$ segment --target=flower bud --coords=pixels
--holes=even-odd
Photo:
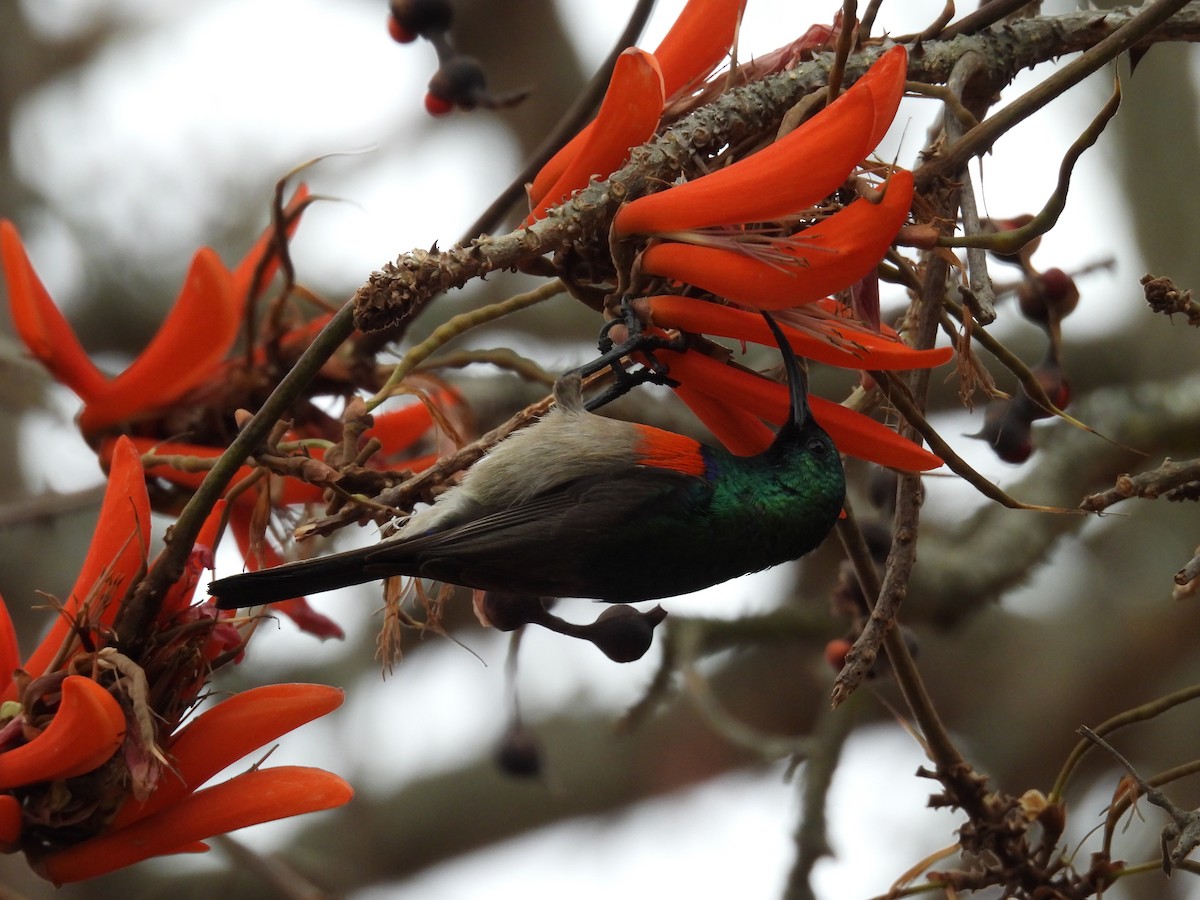
[[[410,43],[418,37],[426,37],[447,31],[453,22],[454,8],[450,0],[391,0],[388,26],[390,35],[399,43]]]
[[[643,657],[652,644],[654,630],[665,618],[667,614],[659,605],[644,613],[630,606],[612,606],[605,610],[591,626],[587,626],[580,636],[590,640],[609,658],[617,662],[632,662]]]
[[[535,734],[523,725],[518,723],[511,726],[503,737],[495,753],[496,764],[505,774],[518,778],[535,778],[541,774],[542,766],[541,746]]]
[[[429,82],[425,103],[427,111],[436,116],[447,114],[456,107],[465,110],[471,110],[485,102],[487,96],[485,75],[480,63],[471,56],[455,55],[443,63]]]

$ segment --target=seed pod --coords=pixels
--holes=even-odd
[[[430,80],[425,101],[426,109],[433,115],[445,115],[455,108],[470,110],[480,105],[487,105],[486,77],[480,62],[471,56],[455,55],[444,62]]]
[[[652,644],[654,630],[665,618],[667,614],[659,605],[644,613],[630,606],[612,606],[605,610],[592,625],[582,629],[579,636],[591,641],[609,658],[617,662],[632,662],[643,657]]]
[[[1033,452],[1031,420],[1017,408],[1014,401],[1008,400],[995,401],[987,407],[983,426],[979,432],[968,436],[983,440],[990,444],[1000,459],[1008,463],[1018,464],[1027,460]]]
[[[518,778],[534,778],[540,776],[542,769],[542,754],[540,742],[531,730],[517,722],[508,729],[496,750],[494,758],[498,767],[506,774]]]
[[[546,615],[547,611],[544,598],[532,595],[489,591],[484,593],[476,605],[477,616],[484,624],[503,632],[512,631],[525,625],[541,621]]]
[[[1072,277],[1059,268],[1051,268],[1022,282],[1017,291],[1018,302],[1023,315],[1030,320],[1045,326],[1059,322],[1074,311],[1080,298],[1080,293]]]
[[[450,0],[391,0],[388,26],[391,37],[401,43],[410,43],[418,37],[429,37],[434,34],[444,33],[450,28],[454,17],[454,9]]]

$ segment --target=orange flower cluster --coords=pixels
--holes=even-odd
[[[220,456],[231,437],[235,409],[261,399],[275,383],[263,380],[270,371],[282,369],[281,360],[295,358],[329,320],[327,312],[281,329],[266,329],[244,355],[233,352],[256,301],[280,266],[276,231],[267,229],[240,263],[230,271],[207,246],[196,253],[175,303],[149,345],[123,372],[111,378],[96,368],[36,273],[12,223],[0,219],[0,254],[9,289],[10,306],[17,333],[33,356],[84,402],[78,425],[107,470],[118,434],[125,434],[143,455],[178,462],[148,466],[147,475],[189,493],[199,486],[210,463]],[[270,544],[254,537],[262,532],[262,497],[271,509],[322,502],[326,486],[313,479],[266,477],[267,470],[248,465],[240,469],[230,490],[229,526],[249,568],[277,565],[284,561]],[[459,398],[447,388],[432,392],[427,403],[416,403],[376,415],[360,436],[360,442],[378,441],[379,449],[366,464],[377,470],[426,468],[436,460],[434,455],[415,456],[410,452],[434,427],[430,406],[456,404]],[[311,457],[318,465],[341,437],[336,422],[309,421],[283,435],[306,461]],[[324,638],[343,636],[338,624],[311,609],[303,597],[276,607],[305,630]],[[284,235],[292,235],[310,198],[302,185],[283,212]],[[331,375],[350,385],[342,365],[330,362]],[[199,440],[179,440],[178,435],[189,428],[199,432]],[[257,483],[259,491],[244,490]]]
[[[156,855],[206,850],[203,839],[244,826],[345,804],[353,796],[350,787],[333,773],[302,767],[254,768],[214,787],[202,788],[207,780],[240,758],[341,704],[341,691],[318,685],[275,685],[237,695],[176,730],[198,698],[211,669],[238,656],[245,641],[228,614],[190,601],[208,548],[198,545],[193,555],[197,562],[169,592],[154,623],[152,645],[135,661],[125,655],[112,630],[123,603],[147,565],[150,506],[139,454],[127,438],[114,442],[109,479],[94,538],[75,585],[61,606],[50,632],[22,665],[12,622],[0,600],[0,851],[25,851],[36,871],[57,884],[90,878]],[[203,541],[216,531],[208,526]]]
[[[634,298],[633,308],[653,326],[774,345],[762,318],[744,310],[776,310],[795,352],[826,364],[865,370],[926,368],[947,362],[952,349],[913,350],[888,329],[875,329],[855,319],[846,306],[826,298],[872,277],[907,216],[914,196],[912,173],[891,168],[882,187],[829,212],[813,208],[838,191],[888,130],[904,92],[907,57],[904,47],[888,49],[861,79],[808,121],[757,153],[698,178],[628,202],[619,208],[613,222],[614,239],[649,240],[633,268],[638,277],[665,279],[668,286],[705,292],[707,299],[662,294]],[[638,49],[622,55],[596,120],[549,164],[532,184],[530,224],[572,191],[585,185],[590,173],[612,171],[628,157],[629,147],[652,137],[662,108],[657,75],[667,76],[663,61]],[[787,389],[702,354],[659,351],[679,395],[731,451],[750,455],[768,446],[773,436],[761,419],[781,423],[788,413]],[[939,458],[869,418],[815,396],[810,400],[815,416],[844,452],[899,469],[926,470],[942,465]],[[707,74],[731,44],[742,4],[713,2],[709,4],[690,3],[668,38],[674,85]],[[708,20],[688,20],[703,5],[722,11]],[[796,231],[782,226],[799,219],[806,224]]]
[[[532,211],[525,225],[544,217],[548,209],[565,200],[572,192],[586,185],[592,175],[605,175],[620,167],[628,158],[630,149],[650,140],[657,128],[666,102],[700,84],[729,53],[747,0],[690,0],[653,54],[631,47],[618,58],[608,89],[595,118],[546,163],[528,188]]]
[[[274,386],[273,374],[306,347],[329,316],[294,322],[276,308],[255,328],[255,308],[309,199],[303,188],[241,263],[229,270],[208,247],[197,251],[175,304],[150,344],[123,372],[111,378],[96,367],[35,273],[13,224],[0,220],[0,251],[17,332],[31,354],[84,401],[78,424],[110,475],[95,538],[72,592],[61,605],[48,637],[22,662],[7,611],[0,601],[0,850],[25,852],[36,870],[56,884],[86,879],[156,855],[205,850],[204,839],[242,826],[347,803],[352,791],[341,778],[315,768],[253,768],[211,788],[203,785],[222,768],[341,704],[341,691],[314,685],[274,685],[238,694],[182,725],[213,669],[241,657],[245,624],[191,596],[226,518],[250,567],[281,562],[270,546],[255,547],[267,511],[323,499],[322,477],[277,479],[260,460],[244,466],[201,532],[185,575],[169,590],[134,660],[113,629],[148,562],[151,504],[146,477],[187,494],[233,436],[233,410],[252,406]],[[948,360],[950,349],[913,350],[892,330],[866,324],[832,296],[870,279],[908,214],[914,188],[910,172],[877,166],[883,183],[851,200],[845,185],[888,129],[904,91],[907,57],[896,46],[835,101],[796,130],[744,159],[623,205],[613,221],[613,235],[639,250],[632,277],[643,290],[624,298],[649,328],[775,345],[759,310],[775,311],[796,354],[831,365],[864,370],[932,367]],[[596,119],[549,162],[530,185],[530,226],[597,174],[612,172],[659,127],[665,104],[694,92],[731,49],[745,0],[691,0],[654,55],[634,48],[621,55]],[[733,452],[762,452],[789,411],[787,387],[697,351],[659,350],[679,395]],[[407,458],[435,421],[429,406],[457,401],[445,390],[429,401],[377,416],[351,437],[349,423],[302,421],[270,445],[312,471],[339,465],[420,468],[432,460]],[[877,422],[819,397],[809,397],[813,414],[844,452],[898,468],[925,471],[942,460]],[[341,631],[298,598],[280,606],[306,629],[326,637]],[[359,386],[336,357],[321,374],[347,401]],[[380,450],[359,461],[357,438]]]

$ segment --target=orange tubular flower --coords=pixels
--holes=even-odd
[[[878,144],[894,117],[903,93],[907,63],[906,50],[900,45],[886,52],[859,81],[811,119],[758,153],[712,173],[622,205],[614,219],[614,232],[619,236],[663,234],[716,226],[777,220],[791,216],[828,196],[843,183],[854,166]]]
[[[73,674],[62,681],[58,709],[47,727],[29,742],[0,754],[0,790],[9,790],[41,781],[54,781],[75,777],[90,772],[109,760],[123,743],[126,729],[125,716],[120,704],[110,692],[89,678]]]
[[[209,368],[226,355],[241,324],[231,274],[209,248],[200,249],[194,258],[178,300],[146,350],[122,374],[111,380],[95,369],[35,273],[11,223],[0,221],[0,247],[10,290],[10,302],[17,332],[31,352],[60,380],[85,401],[79,424],[86,435],[134,417],[140,412],[164,406],[196,386],[198,378],[207,376]]]
[[[211,249],[203,248],[196,254],[180,294],[154,339],[126,370],[112,379],[96,368],[36,274],[12,223],[0,220],[0,257],[6,274],[15,328],[32,355],[85,402],[78,425],[107,470],[121,431],[135,431],[133,442],[139,451],[183,458],[179,466],[155,465],[147,474],[189,492],[196,489],[206,473],[204,462],[219,456],[231,438],[233,409],[250,402],[270,388],[266,374],[281,355],[298,355],[328,321],[328,314],[283,330],[275,320],[244,354],[232,357],[229,352],[248,319],[249,304],[259,297],[280,266],[279,254],[272,252],[281,235],[277,228],[267,228],[235,270],[227,270]],[[377,415],[362,440],[378,439],[381,448],[366,464],[374,470],[423,468],[432,463],[428,458],[412,458],[412,447],[435,423],[424,403],[405,408]],[[272,478],[261,483],[269,489],[269,504],[261,506],[256,525],[260,534],[266,508],[323,501],[324,487],[295,478]],[[342,636],[337,624],[311,610],[302,597],[278,608],[302,628],[324,637]],[[332,418],[305,425],[284,439],[294,441],[312,438],[332,444],[342,437],[341,423]],[[283,212],[283,237],[293,234],[310,199],[306,187],[300,186]],[[232,514],[233,529],[243,549],[251,545],[252,516]],[[258,489],[236,494],[236,507],[252,507],[259,499]],[[432,393],[430,403],[458,404],[458,396],[445,389]],[[168,437],[180,433],[181,424],[199,439],[185,443]],[[239,472],[236,484],[257,471],[248,465]],[[58,642],[68,626],[64,618],[55,625]],[[81,584],[94,585],[95,572],[81,576]],[[148,522],[141,522],[137,534],[148,536]],[[168,506],[177,498],[159,493]],[[50,660],[39,655],[35,661],[42,667]],[[144,557],[144,545],[135,556]]]
[[[574,190],[585,185],[593,174],[604,175],[619,167],[629,157],[630,148],[643,144],[653,134],[662,112],[664,98],[663,78],[653,55],[632,47],[621,54],[614,68],[609,88],[594,120],[577,150],[563,167],[560,175],[534,202],[534,209],[524,223],[528,225],[543,217],[548,209],[562,201]]]
[[[850,319],[836,317],[831,319],[819,319],[813,327],[820,328],[820,337],[783,325],[782,330],[797,354],[819,362],[843,368],[883,370],[904,370],[936,367],[950,360],[954,353],[950,347],[916,351],[895,337],[867,330]],[[721,305],[672,295],[644,298],[654,324],[685,331],[753,341],[768,346],[775,346],[772,334],[761,315]]]
[[[670,242],[654,244],[641,255],[642,273],[684,281],[731,301],[754,309],[779,310],[821,299],[858,281],[875,269],[909,213],[913,194],[912,172],[897,170],[886,183],[882,199],[860,198],[829,217],[789,237],[770,241],[767,255],[762,259],[732,240],[726,242],[730,248]]]
[[[733,45],[747,0],[689,0],[654,53],[663,73],[664,91],[668,100],[682,91],[692,89],[725,59]]]
[[[267,231],[235,271],[229,271],[210,248],[202,248],[195,254],[178,297],[153,340],[125,371],[111,379],[95,367],[35,272],[12,222],[0,219],[0,254],[9,288],[11,310],[17,332],[31,353],[62,383],[73,390],[85,404],[79,419],[81,431],[90,438],[121,423],[136,420],[167,407],[198,387],[220,379],[220,366],[236,339],[251,291],[273,275],[278,262],[264,267],[260,284],[251,284],[274,235]],[[308,191],[301,186],[289,205],[291,233],[298,223],[298,212],[306,201]]]
[[[21,667],[11,619],[0,600],[0,852],[25,851],[36,871],[57,884],[91,878],[155,855],[207,849],[202,839],[244,826],[344,804],[353,794],[342,778],[320,770],[294,767],[249,771],[215,787],[197,791],[215,773],[285,733],[338,707],[342,692],[318,685],[278,685],[261,688],[226,701],[171,735],[199,695],[212,666],[235,656],[245,642],[229,614],[216,611],[210,602],[190,601],[207,551],[199,546],[184,576],[168,590],[144,647],[135,658],[114,641],[111,624],[146,563],[150,508],[139,456],[131,441],[123,437],[113,445],[110,476],[93,543],[78,580],[47,637]],[[220,509],[203,529],[200,540],[212,541]]]
[[[764,240],[760,226],[796,218],[837,191],[889,128],[904,92],[907,58],[904,47],[887,50],[858,82],[807,122],[761,151],[707,175],[624,204],[616,214],[612,230],[617,237],[661,237],[640,254],[637,272],[696,287],[724,301],[755,309],[782,311],[778,318],[795,353],[830,365],[867,370],[924,368],[942,364],[953,355],[950,349],[916,351],[897,338],[853,319],[846,308],[826,298],[869,277],[908,215],[914,191],[911,172],[894,170],[879,197],[863,197],[788,237]],[[657,351],[681,398],[733,453],[758,454],[770,444],[773,436],[761,420],[782,424],[789,411],[788,388],[701,354],[664,349]],[[815,396],[809,400],[814,416],[843,452],[895,468],[922,471],[942,465],[941,459],[873,420]],[[716,302],[680,296],[655,296],[635,300],[654,326],[695,334],[710,334],[774,345],[772,334],[760,316]]]
[[[603,111],[555,154],[542,168],[529,186],[529,195],[534,212],[526,223],[541,217],[539,213],[586,184],[591,174],[607,174],[624,162],[631,148],[649,140],[653,134],[663,107],[663,102],[704,79],[728,54],[733,44],[746,0],[689,0],[653,55],[662,80],[653,92],[662,95],[653,119],[639,136],[634,129],[620,130],[609,128],[610,138],[595,141],[590,133],[598,128]],[[609,95],[624,95],[624,103],[645,114],[653,105],[650,98],[645,99],[632,95],[637,85],[632,79],[625,87],[617,87],[617,64],[604,102],[609,104]],[[582,176],[574,179],[563,178],[569,168]],[[606,166],[603,159],[616,160]]]
[[[125,438],[115,446],[110,474],[94,538],[76,581],[49,633],[25,663],[24,670],[34,677],[44,674],[65,645],[73,642],[74,623],[81,617],[100,626],[109,627],[116,618],[119,602],[145,565],[150,533],[150,507],[139,455],[131,443]],[[14,699],[16,690],[9,670],[0,673],[0,699]]]
[[[155,790],[144,801],[128,800],[104,833],[76,845],[47,854],[34,862],[36,870],[56,885],[93,878],[157,855],[209,849],[198,841],[242,827],[343,805],[353,798],[353,790],[343,779],[320,769],[290,766],[267,769],[253,768],[225,782],[203,790],[196,790],[220,770],[298,727],[339,707],[343,699],[343,691],[321,685],[285,684],[256,688],[234,696],[201,715],[168,740],[166,753],[174,768],[163,775]]]
[[[763,452],[773,437],[768,429],[756,429],[748,437],[742,430],[749,415],[760,417],[779,425],[786,420],[790,406],[787,386],[742,369],[735,368],[698,352],[656,351],[667,366],[671,377],[689,392],[704,395],[709,399],[694,407],[687,392],[680,395],[730,451],[745,455]],[[878,464],[909,471],[926,471],[943,465],[940,458],[897,434],[889,428],[861,414],[820,397],[808,395],[813,417],[828,433],[840,451]],[[723,406],[727,423],[714,415],[713,407]],[[737,397],[736,418],[729,408],[730,397]]]

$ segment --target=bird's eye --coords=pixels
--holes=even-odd
[[[808,445],[808,451],[815,456],[824,456],[829,450],[827,443],[815,437]]]

